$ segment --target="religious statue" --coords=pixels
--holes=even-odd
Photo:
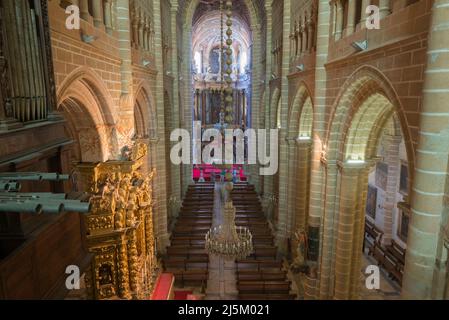
[[[107,285],[112,284],[112,275],[111,266],[106,264],[105,264],[100,267],[98,272],[99,274],[99,281],[100,285]]]
[[[295,237],[298,243],[298,245],[296,251],[297,255],[290,267],[293,272],[296,273],[302,272],[306,272],[308,268],[306,260],[307,256],[307,235],[305,231],[301,229],[296,232],[295,233]]]

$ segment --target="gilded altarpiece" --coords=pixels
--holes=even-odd
[[[147,146],[143,143],[136,143],[124,161],[110,161],[102,163],[92,164],[83,163],[77,166],[81,176],[81,181],[85,190],[91,194],[92,211],[86,217],[87,240],[89,251],[94,254],[91,273],[86,275],[86,285],[89,295],[96,299],[148,299],[152,291],[158,268],[155,252],[155,240],[153,226],[153,211],[152,182],[155,172],[143,173],[141,169],[147,154]]]

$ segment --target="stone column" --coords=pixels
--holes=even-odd
[[[379,0],[380,18],[382,19],[389,15],[391,13],[390,0]]]
[[[298,52],[298,56],[302,56],[304,45],[304,28],[302,24],[299,24],[298,27],[298,39],[299,45]]]
[[[326,90],[327,74],[324,66],[327,62],[328,58],[329,32],[330,22],[330,8],[328,0],[319,0],[318,7],[317,40],[315,78],[315,90],[313,126],[313,150],[311,158],[311,175],[309,209],[308,228],[307,232],[309,237],[309,261],[314,264],[318,263],[320,254],[319,250],[320,244],[320,229],[323,213],[323,180],[324,172],[321,160],[322,156],[325,151],[324,141],[326,133]],[[314,283],[319,285],[318,281]],[[314,274],[310,276],[318,276]]]
[[[366,29],[366,22],[368,15],[367,17],[366,8],[370,5],[371,1],[369,0],[362,0],[361,13],[361,18],[360,22],[361,26],[361,29]]]
[[[108,34],[112,34],[113,30],[112,19],[112,2],[111,0],[107,0],[103,2],[104,4],[104,9],[103,7],[104,12],[104,16],[105,22],[104,20],[106,31]]]
[[[366,165],[354,165],[345,163],[340,165],[340,192],[339,199],[340,205],[338,213],[337,238],[335,256],[335,282],[334,299],[353,299],[357,288],[354,283],[356,277],[359,281],[360,273],[360,263],[362,253],[360,235],[363,232],[361,223],[364,218],[364,196],[366,200],[367,173]]]
[[[180,128],[180,120],[179,113],[180,107],[179,94],[179,81],[178,58],[177,37],[172,35],[171,40],[171,65],[173,77],[173,105],[172,124],[172,128],[175,129]],[[181,180],[181,166],[176,166],[172,164],[171,170],[172,176],[172,193],[180,203],[182,199]],[[178,0],[172,0],[171,3],[170,13],[171,15],[171,26],[172,34],[176,35],[177,25]],[[176,213],[179,209],[179,204],[175,209]]]
[[[312,142],[311,140],[300,140],[296,140],[297,151],[296,156],[297,160],[296,167],[297,173],[295,177],[295,185],[296,196],[294,200],[295,218],[295,225],[296,229],[305,230],[307,229],[307,222],[309,194],[310,170],[310,161]]]
[[[448,23],[449,15],[449,0],[436,0],[433,4],[428,44],[428,62],[425,76],[418,146],[416,150],[416,163],[413,182],[411,206],[412,215],[408,233],[407,253],[402,292],[402,296],[407,299],[442,299],[446,279],[447,250],[442,250],[444,239],[448,226],[447,216],[448,208],[448,176],[449,132],[448,128],[449,116],[447,105],[449,98],[449,88],[447,80],[449,76],[449,27]]]
[[[335,161],[327,161],[323,159],[326,168],[325,193],[325,202],[323,228],[323,235],[321,252],[320,279],[318,299],[324,300],[328,300],[332,298],[335,282],[335,277],[334,273],[335,267],[335,246],[337,239],[336,225],[338,224],[338,211],[337,194],[339,194],[340,178],[337,162]]]
[[[144,18],[143,16],[139,16],[138,27],[138,39],[139,47],[143,49],[144,49],[144,31],[145,23]]]
[[[344,14],[343,10],[343,6],[341,0],[337,0],[337,6],[336,19],[335,40],[337,40],[341,39],[343,31],[343,14]]]
[[[262,63],[264,59],[265,52],[262,52],[262,41],[264,32],[260,24],[257,24],[253,29],[252,64],[254,66],[252,75],[251,90],[251,95],[248,100],[246,91],[243,92],[244,97],[243,108],[247,107],[246,112],[250,112],[249,118],[250,120],[249,127],[254,128],[259,128],[260,124],[260,118],[263,118],[264,106],[261,105],[262,88],[260,84],[262,79],[264,79],[264,72]],[[257,194],[261,193],[262,178],[259,173],[260,166],[256,164],[252,166],[254,176],[253,181],[255,182]],[[245,113],[245,118],[249,116]],[[250,108],[247,106],[249,105],[253,106]]]
[[[309,38],[308,45],[308,51],[310,54],[313,50],[315,38],[314,40],[314,32],[315,28],[313,20],[313,17],[310,17],[310,20],[308,20],[308,40]]]
[[[80,13],[80,17],[85,20],[89,20],[90,16],[88,8],[88,0],[79,0]]]
[[[144,50],[149,51],[149,19],[147,18],[146,17],[144,21],[143,34],[143,46]]]
[[[297,159],[298,155],[296,137],[287,137],[288,161],[288,187],[286,190],[288,199],[287,208],[287,217],[286,232],[285,232],[287,239],[291,239],[295,231],[296,221],[296,216],[295,211],[296,202],[295,204],[296,196],[295,191],[297,191],[297,178],[296,178],[298,167]]]
[[[103,18],[102,1],[93,1],[92,4],[93,15],[94,25],[97,27],[99,27],[103,25]]]
[[[397,205],[397,200],[396,198],[398,182],[400,174],[400,170],[399,147],[402,140],[402,136],[386,136],[388,148],[386,154],[385,161],[388,166],[387,186],[385,202],[384,203],[384,223],[383,228],[384,234],[382,240],[383,244],[387,245],[391,244],[392,235],[394,231],[393,228],[393,213]]]
[[[270,106],[271,108],[270,89],[270,83],[272,68],[272,8],[272,0],[265,1],[265,8],[267,20],[266,24],[267,28],[266,45],[266,71],[264,79],[265,79],[264,86],[265,84],[265,104],[264,108],[265,116],[265,120],[264,127],[269,129],[271,127]],[[273,192],[273,176],[264,176],[260,178],[263,179],[264,189],[264,197],[270,197]],[[264,212],[268,215],[270,213]]]
[[[156,76],[154,96],[156,101],[157,125],[158,130],[157,133],[159,140],[156,148],[157,156],[155,163],[157,174],[155,183],[156,189],[155,188],[156,202],[155,211],[158,218],[158,232],[157,236],[158,244],[157,248],[159,252],[165,252],[166,248],[169,244],[169,236],[167,228],[167,199],[169,196],[167,193],[167,183],[166,179],[167,171],[166,151],[165,130],[164,97],[164,84],[163,80],[164,76],[163,72],[158,72]],[[153,0],[154,33],[155,51],[155,66],[156,70],[163,70],[163,64],[162,57],[163,53],[161,23],[161,5],[160,0]],[[191,122],[191,114],[190,119]]]
[[[139,41],[138,24],[138,18],[137,14],[134,14],[132,20],[132,34],[133,44],[135,49],[138,49],[139,45]]]
[[[296,24],[298,25],[295,25],[295,59],[296,59],[300,56],[301,46],[301,38],[300,27],[300,23]]]
[[[278,211],[279,209],[276,242],[281,253],[286,253],[287,248],[287,244],[288,212],[287,213],[288,193],[287,184],[284,182],[288,181],[289,174],[288,161],[287,131],[288,125],[289,99],[289,82],[287,77],[289,73],[290,66],[288,54],[290,50],[288,38],[290,29],[291,5],[291,0],[285,0],[283,11],[284,16],[283,23],[283,32],[281,69],[281,116],[281,128],[279,134],[279,139],[280,143],[279,148],[279,180],[284,183],[279,183],[278,193],[279,195],[279,200]]]
[[[348,35],[352,34],[355,30],[355,26],[356,6],[356,0],[348,0],[348,14],[346,31],[346,35]]]
[[[361,282],[363,276],[361,272],[363,249],[365,222],[365,211],[368,189],[368,183],[369,169],[375,163],[371,161],[365,164],[365,167],[360,169],[358,189],[357,209],[353,227],[354,228],[353,249],[352,253],[351,278],[349,297],[351,300],[355,300],[359,298],[359,294]]]

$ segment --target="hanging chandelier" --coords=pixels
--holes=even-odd
[[[221,224],[210,229],[207,233],[205,239],[205,248],[210,254],[217,255],[227,260],[243,259],[252,254],[253,250],[252,235],[248,228],[235,225],[235,211],[230,194],[233,189],[232,176],[228,171],[225,177],[227,182],[219,185],[221,196],[221,203],[225,204],[219,208],[222,212],[223,220]],[[227,29],[226,34],[227,38],[225,42],[224,37],[223,8],[223,1],[220,1],[221,21],[221,51],[222,61],[224,60],[225,64],[222,63],[221,74],[222,97],[220,111],[220,122],[219,126],[222,131],[233,122],[233,97],[232,80],[231,76],[232,72],[232,1],[228,0],[225,7]],[[224,164],[216,166],[224,169],[230,169],[232,166]],[[225,83],[226,88],[224,88],[223,78]]]
[[[236,210],[232,203],[227,195],[227,199],[225,202],[223,216],[223,223],[218,226],[211,228],[206,235],[206,250],[211,254],[220,256],[227,260],[243,259],[253,253],[252,235],[248,228],[235,225],[235,214]],[[232,189],[232,183],[228,181],[225,185],[225,192],[229,193]]]

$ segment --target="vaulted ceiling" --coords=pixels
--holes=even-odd
[[[257,24],[263,25],[265,22],[265,0],[233,0],[233,11],[241,16],[249,26]],[[220,0],[198,0],[199,3],[197,7],[195,12],[194,18],[192,22],[194,23],[205,11],[209,11],[214,9],[218,9]],[[194,0],[178,0],[180,17],[181,21],[185,22],[187,12],[191,4]],[[254,11],[256,16],[257,21],[251,21],[251,16],[250,11]],[[248,4],[252,7],[250,8],[245,4]]]
[[[194,22],[192,33],[192,47],[194,51],[200,50],[201,47],[208,51],[221,43],[221,13],[218,8],[213,7],[208,10],[203,10],[200,5],[198,8],[200,12],[196,12]],[[232,18],[233,23],[232,27],[233,33],[232,37],[236,46],[241,45],[243,50],[247,51],[252,43],[250,27],[246,19],[240,13],[235,12]],[[224,41],[226,38],[226,16],[224,16]]]

